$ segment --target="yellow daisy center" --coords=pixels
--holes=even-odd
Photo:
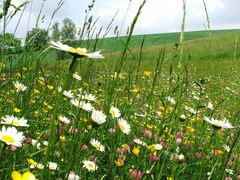
[[[122,131],[124,131],[126,129],[124,125],[122,124],[119,126]]]
[[[110,112],[114,117],[116,114],[117,113],[113,110],[111,110]]]
[[[3,137],[2,135],[2,140],[5,142],[10,143],[14,143],[15,142],[14,138],[8,135],[4,135]]]
[[[89,164],[86,166],[90,169],[93,169],[94,167],[94,165],[93,164]]]
[[[16,121],[13,121],[12,124],[16,126],[20,125],[20,122]]]
[[[220,122],[214,122],[213,125],[219,127],[223,126],[222,125],[222,123]]]
[[[75,53],[77,53],[82,55],[87,54],[85,52],[79,49],[78,49],[71,47],[67,50],[74,52]]]
[[[100,147],[100,145],[98,144],[94,144],[94,147],[97,149],[101,148]]]

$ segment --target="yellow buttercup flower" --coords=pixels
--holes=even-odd
[[[28,164],[36,166],[38,163],[36,162],[32,159],[27,159],[28,163]]]
[[[18,113],[21,111],[21,110],[15,107],[13,110],[13,112]]]
[[[124,164],[124,162],[122,161],[117,160],[119,161],[115,161],[116,166],[118,167],[122,167]]]
[[[43,87],[47,84],[41,80],[38,80],[39,85]]]
[[[136,156],[138,156],[140,152],[140,151],[139,147],[134,147],[132,151]]]
[[[144,71],[143,73],[145,77],[151,77],[152,76],[152,72],[150,71]]]
[[[26,172],[22,175],[17,171],[13,171],[11,174],[11,176],[12,180],[36,180],[36,179],[35,175],[30,172]]]
[[[189,126],[187,126],[187,128],[190,133],[194,133],[196,131],[193,127]]]
[[[55,88],[53,86],[49,85],[47,85],[47,87],[49,90],[53,90]]]
[[[136,87],[135,86],[132,90],[133,93],[138,93],[139,91],[140,90]]]
[[[216,150],[216,154],[220,156],[224,153],[222,150]]]

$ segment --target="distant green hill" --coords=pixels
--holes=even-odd
[[[175,33],[152,34],[144,35],[138,35],[132,36],[132,38],[130,43],[129,48],[139,48],[141,45],[142,41],[145,35],[145,41],[144,46],[144,47],[155,46],[167,44],[172,44],[176,42],[179,42],[180,33],[179,32],[175,32]],[[108,38],[102,39],[99,41],[98,48],[109,51],[117,51],[121,50],[124,46],[123,42],[125,42],[125,37],[119,37],[118,39],[114,37],[115,38]],[[193,40],[198,39],[210,37],[207,31],[193,31],[191,32],[185,32],[185,41]],[[212,36],[225,35],[229,33],[233,33],[238,32],[240,31],[235,29],[233,30],[215,30],[211,31]]]

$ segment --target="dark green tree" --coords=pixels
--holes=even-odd
[[[49,40],[48,33],[45,29],[35,28],[31,29],[33,30],[27,32],[25,43],[25,45],[31,47],[35,50],[39,50],[45,47],[47,44]]]
[[[2,35],[4,34],[0,34],[0,46],[1,48],[4,47],[6,48],[17,47],[21,46],[21,40],[15,37],[14,36],[12,33],[5,33],[5,36]]]
[[[61,31],[60,33],[59,24],[60,23],[56,22],[52,25],[52,33],[51,40],[55,41],[59,41],[60,39]]]
[[[72,20],[68,18],[65,18],[63,21],[63,28],[61,30],[61,40],[66,41],[64,42],[74,41],[76,38],[76,27]]]

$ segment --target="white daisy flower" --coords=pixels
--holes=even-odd
[[[186,106],[185,105],[185,110],[195,115],[197,114],[197,111],[190,107]]]
[[[82,109],[89,112],[94,110],[93,106],[89,103],[85,103],[84,101],[80,101],[76,99],[72,99],[71,102],[73,105]]]
[[[215,109],[214,108],[212,103],[210,102],[209,102],[206,107],[211,110]]]
[[[106,151],[105,150],[105,148],[98,140],[94,139],[91,139],[90,142],[92,146],[93,146],[98,150],[102,152]]]
[[[25,85],[17,81],[15,82],[13,82],[13,83],[15,87],[17,92],[21,92],[20,91],[22,92],[26,90],[27,88]]]
[[[80,178],[80,176],[76,175],[76,173],[72,171],[68,174],[68,176],[67,180],[79,180]]]
[[[83,163],[83,167],[87,169],[89,171],[94,171],[98,169],[98,167],[95,163],[94,161],[84,160]]]
[[[73,93],[70,91],[68,91],[64,90],[63,93],[63,95],[69,98],[73,99],[74,97]]]
[[[72,75],[74,79],[81,81],[82,79],[80,75],[77,74],[79,73],[73,73],[73,75]]]
[[[40,163],[39,162],[36,166],[36,168],[40,170],[44,169],[44,165]]]
[[[47,165],[50,170],[57,170],[58,166],[59,165],[55,162],[49,162],[48,165]]]
[[[216,120],[212,118],[211,119],[208,117],[204,117],[203,119],[209,123],[213,125],[211,126],[213,126],[217,128],[224,128],[222,129],[234,128],[226,119],[222,120]]]
[[[124,134],[129,134],[131,130],[131,128],[129,124],[128,125],[127,121],[122,118],[120,118],[119,120],[118,118],[118,123],[119,127]]]
[[[12,124],[14,126],[24,127],[28,127],[29,125],[27,124],[27,120],[23,119],[25,118],[18,119],[17,117],[7,115],[1,119],[4,121],[1,121],[1,124]]]
[[[91,94],[84,94],[86,95],[82,95],[82,98],[83,100],[94,101],[96,100],[96,96]]]
[[[222,145],[222,146],[225,151],[230,152],[230,150],[231,150],[229,146],[225,144]]]
[[[183,113],[181,116],[180,114],[180,119],[185,120],[186,118],[186,117]]]
[[[120,110],[117,108],[112,106],[110,109],[110,114],[111,114],[113,118],[119,118],[121,115]]]
[[[66,117],[61,115],[57,117],[59,118],[58,119],[62,122],[66,124],[69,124],[70,122],[70,120]]]
[[[22,145],[22,141],[26,138],[24,137],[22,132],[17,132],[17,129],[14,127],[9,127],[6,129],[7,128],[3,126],[1,131],[0,132],[0,140],[4,142],[8,145],[13,145],[19,147],[23,146]]]
[[[156,144],[155,143],[154,148],[156,151],[159,151],[164,147],[160,144]]]
[[[231,169],[225,169],[225,171],[229,174],[233,175],[234,173],[235,172]]]
[[[179,158],[177,159],[181,161],[185,159],[185,156],[182,154],[181,153],[178,157]]]
[[[98,124],[98,125],[102,124],[106,122],[106,116],[102,111],[94,110],[93,109],[91,117],[92,121]]]
[[[74,48],[69,46],[65,44],[62,44],[60,41],[56,42],[50,41],[52,42],[50,42],[52,46],[51,47],[56,49],[72,53],[79,56],[79,58],[85,57],[92,58],[104,58],[100,53],[100,51],[98,51],[91,53],[87,53],[87,49],[85,48]]]
[[[38,142],[37,140],[33,139],[32,140],[31,144],[34,146],[36,146]]]
[[[138,137],[137,139],[136,137],[133,141],[137,144],[139,145],[146,146],[148,144],[144,142],[140,139]]]
[[[173,104],[176,104],[176,100],[173,98],[169,96],[165,99],[168,101]]]
[[[59,86],[57,89],[58,92],[62,92],[62,87]]]

